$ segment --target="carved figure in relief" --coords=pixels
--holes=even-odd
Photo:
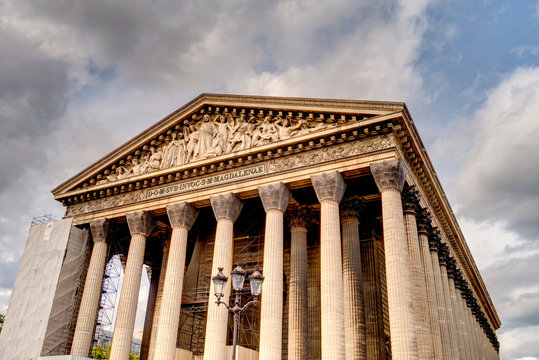
[[[241,150],[245,148],[244,146],[246,142],[246,136],[250,135],[246,134],[249,126],[248,122],[246,121],[245,114],[241,114],[237,123],[233,127],[229,128],[231,135],[228,139],[226,150],[227,154],[228,153]]]
[[[162,160],[160,166],[161,170],[169,168],[175,166],[175,161],[177,156],[178,148],[178,143],[176,139],[176,134],[172,132],[171,136],[172,140],[167,137],[162,147]]]
[[[145,173],[152,172],[158,170],[159,170],[161,161],[162,159],[162,149],[156,150],[155,147],[150,147],[150,154],[145,172]]]
[[[277,128],[273,122],[270,116],[265,116],[264,120],[260,126],[262,133],[264,137],[272,141],[276,141],[279,140],[279,136]]]
[[[149,171],[147,171],[149,167],[149,160],[150,154],[146,152],[142,155],[140,165],[140,173],[143,174],[147,173]]]
[[[295,134],[296,130],[300,128],[302,125],[301,123],[291,126],[290,123],[289,119],[285,118],[285,119],[278,117],[280,118],[276,118],[275,125],[277,126],[278,130],[279,140],[283,140],[287,139],[291,137]]]
[[[186,161],[186,157],[187,145],[186,141],[183,137],[183,135],[181,132],[178,136],[177,145],[178,147],[177,154],[176,158],[174,162],[174,166],[178,166],[183,165]]]
[[[211,120],[210,116],[206,113],[203,117],[202,121],[198,130],[199,134],[198,143],[198,147],[196,151],[196,155],[194,155],[194,159],[199,155],[203,157],[212,146],[213,140],[214,135],[216,134],[216,130],[215,125]]]
[[[261,124],[255,127],[252,136],[252,145],[257,146],[267,144],[273,141],[278,140],[278,132],[275,126],[271,121],[271,116],[266,116]]]
[[[132,166],[130,171],[134,176],[141,175],[142,173],[142,167],[140,163],[138,158],[134,158],[131,160]]]
[[[198,131],[196,131],[191,134],[187,134],[185,138],[185,140],[187,143],[186,150],[185,163],[187,163],[194,159],[197,154],[198,142],[198,135],[199,135]]]

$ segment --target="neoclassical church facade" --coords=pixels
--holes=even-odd
[[[129,358],[143,269],[147,269],[150,282],[140,359],[229,359],[233,335],[230,311],[216,303],[212,279],[220,267],[230,280],[231,270],[239,264],[248,274],[258,269],[264,276],[260,304],[240,314],[237,359],[498,359],[499,344],[495,333],[501,323],[405,103],[202,94],[53,190],[54,197],[66,207],[64,220],[32,226],[0,339],[0,359],[87,359],[94,344],[103,301],[107,266],[114,257],[121,259],[123,278],[115,313],[110,359],[125,360]],[[247,279],[238,296],[243,304],[252,299]],[[231,302],[235,296],[228,280],[222,301]]]

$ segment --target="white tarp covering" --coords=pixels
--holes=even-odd
[[[72,218],[31,226],[28,238],[11,297],[2,332],[0,334],[0,359],[21,360],[34,360],[39,357],[44,342],[64,259],[67,253],[68,241],[72,232],[79,238],[81,233],[86,231],[72,227]]]

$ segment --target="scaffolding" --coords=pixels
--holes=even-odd
[[[31,222],[31,226],[37,225],[54,221],[56,220],[53,216],[52,214],[44,214],[44,215],[36,217],[33,217]]]
[[[120,278],[122,273],[120,254],[116,254],[111,257],[106,266],[104,275],[100,301],[98,311],[92,347],[100,345],[106,348],[111,342],[111,332],[113,323],[116,299],[119,287]]]
[[[198,277],[196,287],[183,289],[182,304],[177,342],[177,347],[191,351],[195,355],[202,355],[204,350],[205,332],[208,304],[213,298],[211,291],[211,275],[214,241],[213,235],[206,238],[206,243],[201,255],[201,261],[198,268]],[[247,273],[261,268],[263,257],[263,235],[259,234],[253,236],[241,236],[234,239],[234,249],[233,267],[240,264]],[[238,345],[257,350],[259,341],[260,308],[252,307],[241,314],[238,330]],[[246,279],[243,289],[240,294],[243,305],[252,299],[248,279]],[[232,343],[233,327],[233,320],[231,314],[228,322],[229,326],[227,338],[229,343]],[[234,302],[234,297],[230,296],[230,302]]]

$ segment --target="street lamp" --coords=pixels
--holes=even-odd
[[[233,345],[232,360],[236,360],[236,352],[238,325],[240,313],[242,312],[250,306],[258,304],[258,297],[260,297],[262,285],[264,278],[260,272],[256,269],[249,277],[251,294],[253,295],[254,299],[241,307],[240,293],[243,288],[246,273],[239,264],[231,273],[233,290],[236,291],[236,296],[234,306],[230,307],[226,302],[221,301],[221,299],[224,295],[224,289],[228,278],[224,275],[222,266],[218,268],[218,272],[212,279],[214,283],[214,292],[217,299],[216,303],[218,306],[222,304],[231,312],[233,313],[234,322],[233,337]]]

